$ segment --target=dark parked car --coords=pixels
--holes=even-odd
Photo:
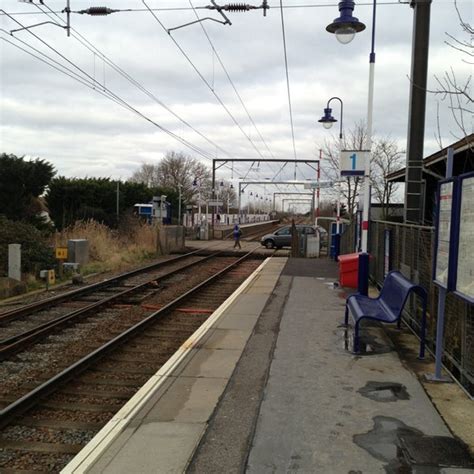
[[[261,244],[267,248],[280,248],[286,246],[291,248],[291,226],[286,226],[279,229],[273,233],[266,235],[261,238]],[[298,224],[296,226],[297,232],[302,234],[311,235],[315,234],[316,230],[315,226]],[[327,241],[328,235],[326,230],[319,226],[317,230],[320,234],[321,244],[324,245]]]

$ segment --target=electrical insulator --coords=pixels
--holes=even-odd
[[[77,12],[77,13],[82,14],[87,14],[93,16],[105,16],[109,14],[117,12],[119,10],[114,10],[107,7],[90,7],[90,8],[83,10]]]
[[[248,4],[239,4],[235,3],[237,4],[229,4],[222,7],[225,11],[234,12],[241,12],[248,11],[252,9],[256,9],[259,7],[252,6]]]

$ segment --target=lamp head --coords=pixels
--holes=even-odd
[[[338,41],[343,44],[347,44],[352,41],[356,33],[363,31],[365,29],[365,25],[361,22],[359,22],[358,18],[352,16],[355,3],[351,0],[342,0],[338,6],[340,14],[339,18],[337,18],[330,24],[326,27],[326,31],[335,34]]]
[[[333,123],[337,122],[337,118],[336,120],[332,115],[332,109],[330,108],[324,108],[324,114],[323,116],[318,122],[323,124],[324,128],[329,129],[332,127]]]

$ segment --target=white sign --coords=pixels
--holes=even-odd
[[[366,160],[370,160],[370,151],[364,150],[342,150],[340,153],[340,164],[341,176],[364,176],[365,172],[365,166]]]
[[[457,273],[456,291],[457,291],[468,297],[470,301],[474,301],[474,253],[472,250],[472,243],[474,232],[474,177],[470,177],[462,180],[460,215],[459,244],[458,250]]]
[[[315,182],[305,183],[304,185],[304,189],[318,189],[316,188],[324,189],[333,187],[334,183],[332,182],[319,182],[319,184],[316,180]]]
[[[448,277],[450,254],[451,221],[452,215],[453,191],[453,182],[447,182],[440,185],[439,207],[439,211],[437,231],[438,231],[437,238],[436,260],[435,279],[436,282],[446,288],[448,285]]]
[[[223,202],[221,201],[209,201],[208,203],[209,207],[216,207],[223,206]]]

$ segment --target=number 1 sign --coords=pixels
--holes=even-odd
[[[341,176],[364,176],[365,172],[365,168],[366,160],[370,159],[370,152],[363,150],[342,150],[340,154],[340,164]]]

